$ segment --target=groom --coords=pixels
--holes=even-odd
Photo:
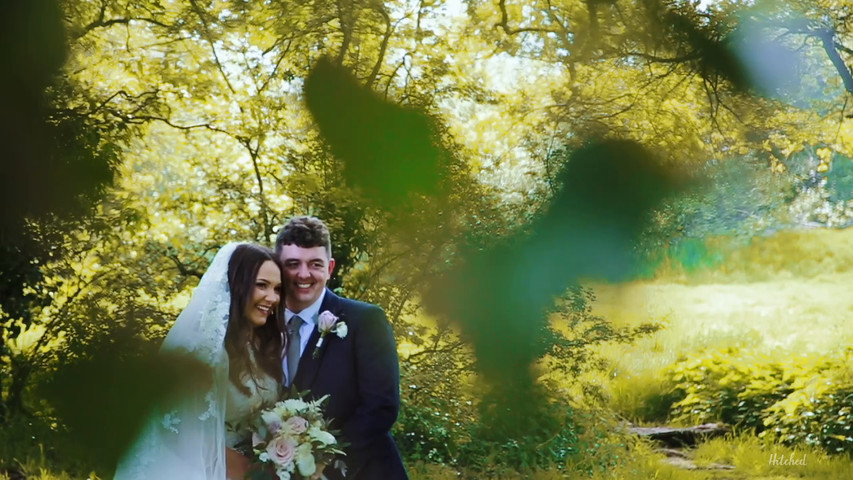
[[[297,391],[309,390],[311,399],[330,395],[325,414],[334,420],[332,427],[338,429],[349,446],[345,448],[346,480],[408,480],[400,454],[390,433],[400,407],[399,366],[392,329],[382,309],[375,305],[339,297],[325,287],[334,268],[329,232],[325,224],[315,217],[299,216],[291,219],[280,231],[276,240],[275,251],[283,266],[288,344],[283,360],[286,386],[294,385]],[[318,348],[320,333],[317,327],[318,316],[327,310],[347,326],[346,335],[327,334]],[[323,473],[331,480],[342,478],[338,470],[329,465]]]

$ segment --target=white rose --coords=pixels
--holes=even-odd
[[[264,411],[261,415],[263,421],[274,435],[276,433],[281,429],[281,417],[273,411]]]
[[[340,338],[342,338],[346,337],[348,332],[348,328],[345,322],[340,322],[337,326],[336,330],[335,331],[336,335]]]

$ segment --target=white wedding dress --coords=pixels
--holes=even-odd
[[[185,355],[209,367],[211,381],[186,392],[178,402],[154,409],[136,440],[119,461],[114,478],[120,480],[226,480],[225,449],[226,445],[235,445],[250,435],[247,422],[258,408],[265,403],[277,400],[279,388],[275,380],[259,372],[256,376],[259,386],[247,381],[252,394],[246,397],[230,383],[228,357],[224,347],[224,340],[229,316],[230,296],[227,279],[228,263],[237,244],[231,243],[220,249],[196,288],[188,305],[180,314],[161,347],[162,352]]]
[[[225,443],[226,447],[233,447],[250,438],[251,434],[250,424],[262,407],[270,406],[280,399],[279,381],[263,373],[258,373],[254,382],[247,378],[243,383],[250,391],[250,395],[246,395],[231,383],[229,385],[226,402],[226,422]]]

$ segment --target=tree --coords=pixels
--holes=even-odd
[[[582,206],[585,181],[560,177],[577,153],[596,141],[631,140],[672,166],[689,170],[747,158],[768,175],[782,175],[806,145],[845,153],[847,125],[838,95],[843,78],[815,28],[794,31],[781,8],[736,15],[738,2],[720,2],[707,12],[686,1],[469,1],[461,13],[442,3],[405,1],[299,2],[103,0],[62,3],[70,53],[61,80],[53,89],[55,117],[68,121],[83,150],[119,169],[116,185],[86,203],[99,205],[74,229],[57,231],[50,243],[63,253],[29,266],[31,290],[44,304],[23,297],[17,308],[32,319],[12,340],[22,347],[6,359],[6,391],[25,405],[32,386],[55,372],[59,358],[83,358],[91,345],[112,345],[118,332],[139,340],[127,353],[146,350],[157,344],[216,248],[232,239],[269,243],[287,215],[306,212],[324,218],[332,230],[337,270],[331,285],[352,296],[383,304],[402,343],[404,375],[420,388],[407,394],[414,403],[436,394],[449,397],[465,389],[463,384],[445,385],[424,372],[434,368],[455,373],[462,383],[475,364],[452,324],[424,321],[424,288],[444,273],[458,271],[523,238],[525,229],[541,227],[553,201],[572,194]],[[422,171],[431,188],[397,188],[389,198],[378,194],[389,182],[368,182],[370,169],[356,170],[307,103],[309,72],[324,57],[330,67],[351,72],[350,85],[368,100],[357,104],[341,97],[328,114],[352,126],[362,118],[361,106],[374,102],[428,129],[426,146],[385,156],[383,161],[435,156],[435,168]],[[754,37],[736,37],[749,15],[761,19],[761,32],[781,33],[786,49],[805,38],[804,67],[816,74],[797,88],[788,85],[753,96],[748,70],[730,46]],[[835,26],[835,52],[845,57],[844,7],[826,2],[814,7],[802,4],[807,17]],[[592,166],[582,174],[606,190],[624,170],[605,172]],[[803,101],[799,92],[824,82],[825,95]],[[550,350],[539,344],[521,363],[529,365]],[[53,223],[28,223],[46,233]],[[89,180],[86,167],[69,169]],[[23,337],[36,339],[24,349]],[[356,137],[374,134],[365,128]]]

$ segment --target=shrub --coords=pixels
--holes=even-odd
[[[781,366],[770,363],[755,362],[754,358],[736,357],[738,349],[730,348],[723,351],[709,353],[679,362],[669,370],[669,375],[675,386],[674,390],[680,399],[672,405],[672,416],[678,422],[700,422],[719,421],[742,428],[760,431],[764,429],[763,411],[786,396],[792,389],[784,379],[784,373]]]
[[[745,354],[736,349],[727,349],[684,360],[670,368],[669,375],[676,385],[676,392],[680,398],[673,406],[673,417],[683,422],[698,422],[721,421],[779,440],[788,445],[803,445],[818,446],[830,453],[853,452],[853,373],[849,366],[853,356],[853,348],[837,358],[825,359],[794,359],[783,361],[774,361]]]
[[[405,453],[407,461],[452,465],[456,463],[460,443],[465,437],[463,423],[449,413],[454,410],[451,405],[456,401],[449,401],[446,405],[438,399],[432,398],[427,404],[407,403],[402,406],[397,422],[394,428],[394,436],[400,450]]]
[[[523,417],[529,426],[525,433],[516,435],[506,435],[499,421],[481,421],[471,425],[469,441],[461,446],[459,461],[460,465],[485,477],[507,475],[514,472],[526,473],[549,468],[563,469],[570,457],[578,452],[578,427],[574,420],[573,410],[563,402],[554,402],[532,415]],[[517,415],[517,412],[505,412],[509,415]]]
[[[794,380],[792,385],[795,391],[766,410],[764,422],[769,429],[766,434],[775,436],[788,445],[803,444],[821,447],[830,453],[853,452],[853,372],[849,367],[853,349],[848,349],[842,361],[828,361],[819,365],[813,375],[804,375]]]

